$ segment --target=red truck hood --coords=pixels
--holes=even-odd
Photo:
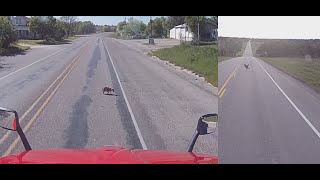
[[[19,154],[11,155],[4,157],[0,158],[0,164],[218,164],[218,157],[203,154],[184,152],[165,151],[155,150],[129,150],[124,148],[118,147],[104,147],[100,149],[86,149],[82,150],[78,149],[72,150],[73,149],[45,150],[36,150],[26,151]]]

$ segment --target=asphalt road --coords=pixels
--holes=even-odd
[[[106,145],[117,145],[132,149],[137,148],[185,151],[196,127],[198,118],[203,114],[218,112],[218,99],[215,92],[215,88],[189,74],[174,69],[162,62],[146,55],[127,45],[125,41],[120,42],[103,34],[96,34],[76,40],[73,44],[58,46],[44,46],[32,48],[26,55],[11,57],[4,57],[1,63],[12,64],[5,70],[0,68],[0,106],[16,109],[20,115],[28,112],[22,120],[22,126],[27,128],[26,135],[33,149],[66,148],[96,148]],[[195,152],[217,155],[218,149],[217,134],[200,137],[195,147]],[[16,136],[12,132],[0,144],[0,150],[1,154],[10,152],[15,153],[24,150],[20,141],[13,146]],[[102,88],[106,86],[113,87],[115,91],[113,95],[102,95]],[[41,94],[46,92],[36,105],[32,105]],[[59,52],[39,62],[36,61],[58,51]],[[31,65],[17,72],[19,68]],[[53,82],[55,82],[51,89],[47,90]],[[3,137],[6,132],[1,131]],[[14,74],[6,77],[10,73]]]
[[[320,135],[318,131],[320,130],[320,95],[299,81],[285,74],[261,60],[252,56],[251,46],[249,42],[242,57],[230,59],[219,63],[219,123],[219,163],[265,163],[269,164],[286,163],[320,163]],[[249,69],[244,68],[244,63],[249,65]]]

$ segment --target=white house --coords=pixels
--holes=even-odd
[[[184,24],[176,26],[170,30],[170,38],[182,40],[187,41],[192,41],[193,37],[193,33],[187,30],[187,28],[186,24]]]
[[[30,33],[29,34],[29,29],[27,24],[28,22],[28,18],[25,16],[11,16],[10,19],[12,23],[13,24],[15,29],[17,32],[19,38],[28,38],[32,37]]]
[[[188,28],[186,24],[184,24],[176,26],[170,30],[170,38],[177,39],[185,41],[192,41],[194,36],[193,34]],[[202,29],[200,29],[200,40],[203,41],[212,41],[217,40],[218,36],[218,34],[217,27],[212,23],[208,21]]]

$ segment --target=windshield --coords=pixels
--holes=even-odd
[[[0,30],[4,30],[5,36],[0,35],[0,106],[12,109],[18,112],[20,125],[33,149],[95,149],[106,145],[119,146],[130,149],[161,150],[187,152],[187,148],[197,127],[198,119],[205,114],[218,113],[217,85],[218,81],[218,51],[217,38],[218,16],[30,16],[0,16]],[[24,148],[16,132],[0,129],[0,156],[23,152]],[[194,147],[193,152],[218,155],[218,135],[216,130],[214,133],[199,137]]]

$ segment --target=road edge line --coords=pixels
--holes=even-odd
[[[107,51],[107,53],[109,57],[113,68],[118,82],[120,87],[126,103],[128,109],[132,120],[137,133],[139,139],[143,149],[146,150],[147,150],[147,147],[141,133],[132,110],[125,93],[121,83],[117,72],[113,62],[112,57],[111,57],[108,49],[104,41],[104,37],[102,40],[103,44],[105,47]]]
[[[255,59],[258,63],[260,66],[273,82],[284,96],[285,96],[290,103],[295,109],[304,120],[314,132],[320,139],[320,134],[319,132],[312,124],[308,119],[302,112],[293,102],[286,94],[281,88],[275,81],[271,76],[265,69],[257,59],[256,57]]]

